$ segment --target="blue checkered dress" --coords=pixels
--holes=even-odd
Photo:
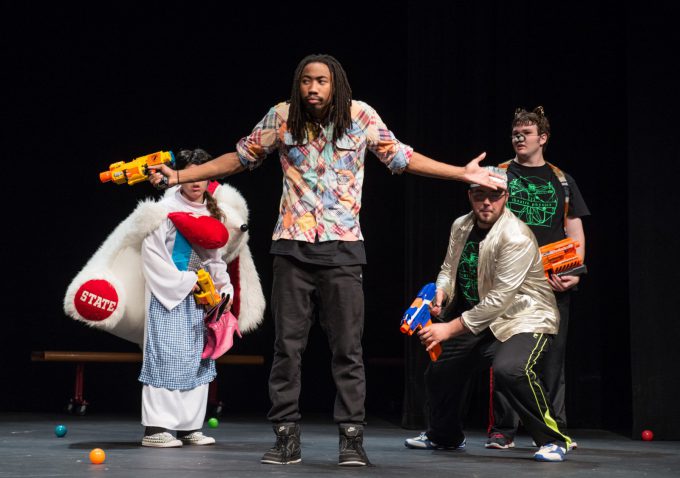
[[[203,350],[205,329],[204,322],[204,308],[196,304],[193,294],[189,294],[183,301],[171,310],[168,310],[151,294],[146,327],[146,341],[144,349],[142,369],[139,378],[139,382],[159,388],[174,390],[189,390],[211,382],[216,376],[215,360],[200,358]],[[182,266],[180,261],[174,258],[178,266],[185,270],[197,270],[200,266],[200,261],[193,250],[187,249],[188,260]]]

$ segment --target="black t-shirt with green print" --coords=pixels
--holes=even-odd
[[[489,229],[482,229],[475,225],[468,236],[459,260],[458,264],[456,280],[456,302],[452,318],[458,317],[464,312],[474,307],[479,301],[477,269],[478,271],[479,244],[486,236]]]
[[[515,161],[511,161],[507,169],[509,194],[507,206],[516,216],[528,225],[536,237],[539,247],[565,238],[564,225],[564,215],[565,193],[564,188],[548,164],[537,167],[529,167],[521,165]],[[580,217],[589,215],[590,213],[573,178],[565,173],[570,192],[568,217]]]

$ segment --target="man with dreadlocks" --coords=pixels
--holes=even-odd
[[[295,72],[290,100],[272,107],[250,134],[239,141],[235,152],[227,153],[206,164],[181,173],[181,182],[226,176],[259,166],[270,152],[278,151],[284,175],[280,214],[274,230],[271,251],[274,257],[271,307],[275,325],[274,357],[269,380],[269,391],[272,407],[268,414],[277,438],[275,446],[265,453],[261,461],[268,464],[287,464],[301,462],[299,397],[301,388],[301,358],[314,317],[314,307],[318,307],[320,324],[327,334],[332,355],[332,372],[337,390],[334,413],[340,436],[339,466],[364,466],[369,464],[363,445],[365,380],[361,341],[364,317],[362,281],[362,267],[366,261],[359,221],[366,149],[370,150],[393,173],[407,172],[431,177],[479,183],[496,190],[498,176],[478,166],[484,153],[463,167],[437,162],[418,153],[397,140],[370,105],[352,99],[350,86],[340,62],[328,55],[309,55],[299,63]],[[162,165],[150,180],[156,186],[176,184],[179,179],[174,171]]]

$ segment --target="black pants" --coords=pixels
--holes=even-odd
[[[273,281],[271,305],[275,324],[274,356],[269,381],[269,393],[272,405],[267,418],[273,422],[300,421],[299,399],[301,388],[301,375],[302,355],[306,347],[309,333],[317,309],[320,324],[328,339],[331,353],[331,369],[337,392],[334,407],[334,419],[336,423],[363,423],[365,418],[364,402],[366,389],[361,340],[364,322],[364,301],[362,285],[362,266],[321,266],[301,262],[289,256],[274,256]]]
[[[550,348],[545,355],[542,367],[542,380],[546,387],[551,404],[555,415],[553,416],[561,432],[567,433],[567,420],[565,406],[565,364],[570,306],[570,292],[555,293],[560,318],[560,325],[558,333],[554,338]],[[519,423],[519,417],[502,395],[496,394],[494,389],[492,403],[494,421],[491,429],[491,433],[501,433],[509,439],[514,439]]]
[[[544,387],[537,373],[552,339],[551,335],[526,333],[517,334],[504,342],[499,342],[488,330],[477,336],[466,334],[444,343],[445,347],[438,361],[430,363],[425,374],[425,383],[428,396],[429,416],[428,438],[440,445],[459,445],[463,439],[465,395],[469,380],[479,369],[493,366],[495,389],[516,411],[530,434],[539,445],[555,441],[565,447],[570,439],[561,433],[552,416],[551,405],[547,398]]]

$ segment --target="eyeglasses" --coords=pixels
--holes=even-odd
[[[471,197],[474,201],[479,202],[483,201],[488,198],[492,202],[498,201],[500,199],[507,193],[502,190],[483,190],[475,189],[470,192]]]

